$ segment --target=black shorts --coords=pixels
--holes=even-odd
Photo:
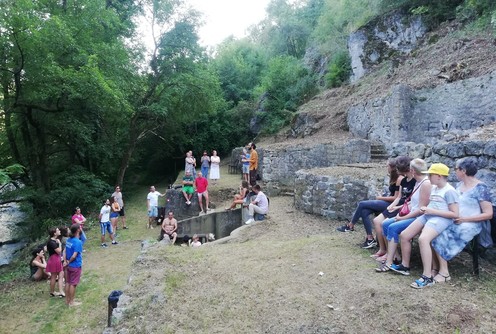
[[[254,170],[250,170],[249,173],[250,182],[249,182],[252,186],[256,185],[257,177],[257,171],[256,169]]]
[[[125,215],[125,211],[123,206],[119,212],[118,211],[119,215],[119,216],[124,217]]]

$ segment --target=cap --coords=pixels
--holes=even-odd
[[[426,174],[435,174],[444,176],[448,176],[449,174],[449,167],[444,164],[440,163],[434,163],[436,164],[432,164],[428,170],[421,173]]]

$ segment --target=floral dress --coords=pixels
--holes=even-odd
[[[482,221],[480,222],[466,222],[459,224],[452,224],[435,239],[432,241],[432,245],[436,252],[446,261],[450,260],[462,251],[465,247],[476,235],[480,233],[484,224],[489,224],[489,221]],[[461,217],[469,217],[482,213],[480,201],[491,201],[489,189],[487,185],[483,183],[479,183],[471,189],[465,192],[460,191],[462,184],[461,181],[457,186],[456,190],[459,195],[459,211]]]

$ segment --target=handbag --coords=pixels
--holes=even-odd
[[[400,217],[405,216],[409,214],[411,210],[410,211],[409,203],[414,193],[419,189],[421,185],[425,180],[425,178],[413,191],[410,195],[405,201],[402,206],[398,214],[399,214]]]

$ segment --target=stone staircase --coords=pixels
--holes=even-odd
[[[372,143],[370,149],[370,161],[373,162],[382,162],[386,161],[389,157],[386,150],[385,146],[381,143]]]

